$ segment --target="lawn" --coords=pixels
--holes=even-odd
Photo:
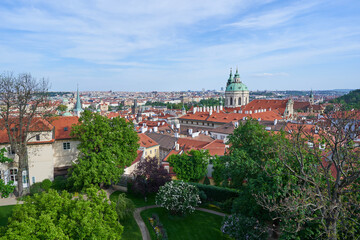
[[[8,205],[6,206],[0,206],[0,226],[6,226],[8,222],[8,218],[11,216],[13,209],[16,205]]]
[[[220,230],[221,224],[223,220],[223,217],[208,213],[199,211],[196,211],[192,214],[185,217],[173,216],[169,215],[168,211],[163,208],[155,208],[151,209],[148,209],[141,212],[141,215],[149,230],[152,239],[156,239],[155,234],[148,220],[148,219],[154,213],[158,214],[160,220],[167,232],[169,239],[174,240],[185,240],[189,239],[204,240],[208,240],[229,239],[225,236],[224,236]]]
[[[155,205],[155,194],[153,194],[147,197],[147,201],[145,202],[144,198],[140,196],[130,193],[125,193],[127,198],[131,199],[134,203],[136,207],[137,208],[150,205]],[[116,202],[117,199],[119,194],[124,193],[120,191],[116,191],[110,195],[110,200]]]
[[[134,218],[132,217],[127,220],[121,223],[124,227],[124,231],[122,235],[122,239],[129,240],[137,240],[137,239],[141,240],[142,238],[140,230]],[[144,198],[137,196],[133,194],[125,193],[127,198],[131,199],[134,203],[136,207],[136,208],[141,207],[148,205],[154,205],[155,203],[155,195],[153,195],[149,197],[147,202],[144,201]],[[116,202],[119,195],[120,194],[124,192],[118,191],[115,192],[110,195],[110,201]]]

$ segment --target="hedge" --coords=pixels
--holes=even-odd
[[[210,185],[206,185],[198,183],[194,183],[190,182],[188,183],[195,186],[200,190],[198,191],[202,191],[206,194],[208,202],[209,201],[215,201],[222,202],[232,198],[236,198],[239,196],[239,192],[237,191],[238,190],[221,187],[214,186]]]

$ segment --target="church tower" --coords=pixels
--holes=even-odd
[[[314,97],[312,89],[309,96],[309,101],[311,105],[314,105]]]
[[[81,112],[83,112],[83,110],[81,106],[81,102],[79,92],[78,86],[77,89],[76,104],[74,110],[73,110],[76,115],[76,116],[80,117]]]
[[[227,83],[225,94],[225,107],[228,108],[233,108],[240,107],[249,103],[249,91],[246,85],[241,82],[238,70],[237,68],[234,77],[232,75],[232,71],[230,68],[230,75],[228,80]]]

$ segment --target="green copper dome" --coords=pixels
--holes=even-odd
[[[248,91],[248,89],[246,85],[240,82],[234,82],[230,84],[226,87],[226,91],[228,92],[241,91]]]

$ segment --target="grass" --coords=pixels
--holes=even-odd
[[[11,216],[13,209],[16,205],[8,205],[6,206],[0,206],[0,226],[6,226],[8,222],[8,218]]]
[[[147,201],[145,202],[144,198],[140,196],[130,193],[125,193],[127,198],[131,199],[134,203],[136,207],[137,208],[146,206],[151,205],[155,205],[155,194],[153,194],[147,197]],[[120,191],[116,191],[110,195],[110,200],[116,202],[119,195],[119,194],[124,193]]]
[[[129,217],[129,218],[121,222],[121,226],[122,224],[124,226],[124,230],[121,239],[128,240],[142,240],[142,236],[139,228],[134,218],[133,217]]]
[[[167,232],[169,239],[174,240],[185,240],[189,239],[204,240],[208,240],[229,239],[223,235],[220,229],[223,219],[223,217],[208,213],[199,211],[195,211],[193,214],[183,217],[175,216],[171,216],[166,209],[162,208],[154,208],[152,209],[148,209],[141,212],[141,216],[149,230],[152,239],[156,239],[154,231],[149,223],[148,219],[154,213],[158,214],[160,220]]]
[[[122,235],[122,239],[129,240],[141,240],[142,236],[139,228],[134,218],[132,217],[131,217],[125,221],[121,222],[121,223],[124,227],[124,231]],[[137,196],[133,194],[125,193],[127,198],[131,199],[134,203],[136,207],[136,208],[145,206],[150,205],[154,205],[155,203],[155,195],[148,197],[148,201],[146,203],[144,199],[144,198]],[[110,197],[110,201],[116,202],[118,198],[119,194],[124,193],[120,191],[115,191],[117,192],[112,193]]]

